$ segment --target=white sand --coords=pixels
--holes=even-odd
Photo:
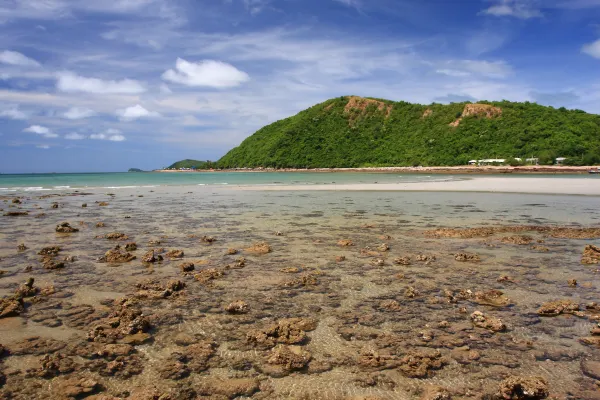
[[[280,191],[418,191],[469,192],[527,193],[542,194],[587,195],[600,196],[600,177],[592,176],[588,178],[545,178],[541,177],[523,178],[512,177],[508,178],[500,177],[475,177],[467,180],[455,181],[427,182],[380,184],[337,184],[315,185],[247,186],[234,187],[239,190]]]

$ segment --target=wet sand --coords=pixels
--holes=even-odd
[[[565,178],[544,178],[540,177],[522,178],[476,177],[462,180],[428,182],[371,184],[338,184],[316,185],[287,185],[267,186],[261,185],[241,187],[242,190],[271,191],[396,191],[450,192],[488,192],[507,193],[540,194],[585,195],[596,196],[600,195],[600,178],[579,179]]]
[[[600,242],[600,211],[595,197],[476,193],[350,192],[251,191],[184,186],[104,190],[2,196],[0,206],[0,316],[0,398],[185,399],[501,399],[530,390],[539,398],[597,399],[600,356],[598,289],[598,253],[590,246]]]

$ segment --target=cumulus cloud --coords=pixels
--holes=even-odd
[[[62,114],[64,118],[72,120],[84,119],[93,116],[97,114],[93,110],[86,108],[73,107],[68,110]]]
[[[138,94],[146,91],[146,87],[139,81],[129,79],[117,80],[104,80],[96,78],[91,78],[80,76],[70,72],[65,72],[59,74],[56,86],[59,91],[75,93],[73,92],[100,94]]]
[[[0,53],[0,62],[6,64],[18,66],[31,67],[37,67],[41,65],[37,61],[26,56],[18,52],[6,50],[1,52]]]
[[[118,110],[116,113],[121,119],[126,120],[135,120],[141,118],[146,118],[159,117],[160,115],[159,113],[150,111],[146,109],[141,105],[137,104],[137,105]]]
[[[101,133],[91,134],[88,138],[95,140],[106,140],[118,142],[126,140],[125,136],[123,136],[119,130],[110,128]]]
[[[528,19],[542,17],[543,15],[539,9],[535,7],[532,0],[500,0],[500,1],[488,8],[482,11],[481,14],[499,17],[513,17],[521,19]]]
[[[24,120],[28,118],[28,116],[26,113],[19,109],[18,105],[8,105],[8,106],[0,108],[0,118],[4,118],[16,120]]]
[[[33,125],[23,130],[23,132],[32,133],[34,133],[42,136],[46,138],[54,138],[58,137],[58,135],[54,133],[48,128],[43,126],[37,125]]]
[[[600,59],[600,39],[592,43],[587,44],[582,47],[582,52],[591,56],[595,58]]]
[[[162,76],[164,80],[189,86],[200,86],[218,88],[228,88],[235,87],[249,80],[249,75],[233,66],[224,62],[212,60],[204,60],[196,63],[177,58],[175,69],[170,69],[164,72]]]
[[[65,139],[70,140],[81,140],[85,139],[85,136],[81,134],[77,133],[69,133],[64,136]]]

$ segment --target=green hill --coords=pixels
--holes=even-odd
[[[491,158],[538,157],[541,163],[552,163],[555,157],[567,157],[569,163],[590,165],[600,162],[600,116],[586,113],[580,110],[557,109],[532,103],[494,102],[439,104],[423,105],[351,96],[332,99],[262,128],[229,152],[216,163],[219,168],[251,167],[308,168],[433,165],[438,166],[464,165],[471,159]]]
[[[174,163],[165,169],[178,169],[182,168],[191,169],[208,169],[214,167],[214,163],[207,161],[203,161],[188,159],[183,160]]]

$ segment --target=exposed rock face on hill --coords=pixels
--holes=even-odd
[[[381,101],[355,96],[351,96],[348,101],[344,110],[344,114],[348,116],[350,126],[353,126],[356,120],[366,116],[369,112],[368,108],[371,106],[376,108],[376,110],[382,113],[388,119],[393,108],[392,104],[387,104]]]
[[[461,122],[463,118],[472,117],[481,117],[485,118],[490,119],[498,117],[502,115],[502,110],[500,107],[496,107],[486,104],[466,104],[461,116],[455,121],[449,125],[453,127],[457,127]]]

